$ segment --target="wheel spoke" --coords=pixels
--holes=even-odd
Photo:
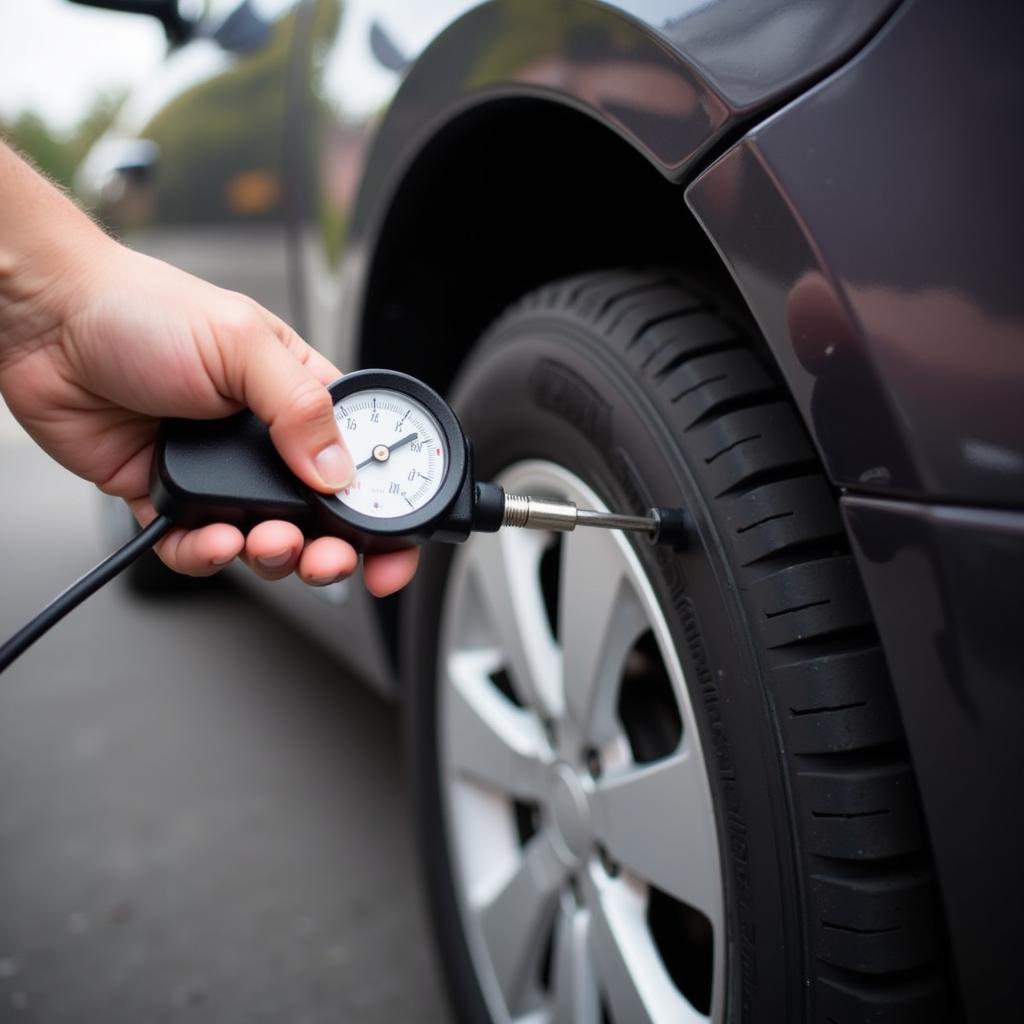
[[[591,800],[595,835],[615,860],[623,864],[632,874],[706,914],[716,931],[721,925],[721,882],[718,872],[717,841],[711,826],[714,816],[702,766],[691,750],[686,749],[665,759],[599,780]]]
[[[614,1020],[639,1024],[704,1024],[709,1018],[698,1013],[674,986],[653,943],[646,921],[646,901],[642,895],[623,882],[614,882],[600,886],[588,878],[586,889],[591,912],[589,939],[591,951],[600,973],[603,989]]]
[[[554,1002],[552,1024],[600,1024],[600,1006],[598,988],[588,947],[589,911],[576,907],[574,900],[570,906],[563,906],[556,925],[552,970]]]
[[[547,746],[540,724],[532,713],[517,707],[499,692],[488,677],[488,671],[497,663],[498,655],[487,651],[463,651],[450,656],[448,660],[449,689],[447,696],[449,703],[445,747],[452,765],[465,774],[500,792],[527,799],[538,799],[543,791]]]
[[[500,1015],[524,1024],[602,1024],[605,1007],[615,1024],[694,1024],[707,1021],[674,984],[653,933],[648,904],[657,889],[701,912],[710,920],[715,943],[713,991],[721,974],[724,928],[715,818],[682,668],[671,649],[667,625],[633,549],[617,533],[580,529],[561,538],[558,570],[557,621],[552,629],[546,588],[555,559],[544,534],[508,530],[476,537],[456,555],[444,617],[443,665],[447,677],[441,739],[460,874],[456,879],[482,986]],[[582,506],[599,507],[600,499],[565,469],[533,461],[510,468],[499,480],[512,493],[562,493]],[[657,748],[637,741],[628,714],[660,714],[658,701],[675,698],[682,721],[682,739],[672,755],[644,765],[632,761]],[[635,660],[629,654],[649,630],[664,662],[650,708],[638,701],[623,710],[630,732],[618,718],[623,670],[636,688],[645,684],[646,639]],[[584,762],[594,775],[567,801],[551,768],[560,757],[578,772]],[[523,809],[513,799],[541,809],[539,830],[523,845]],[[621,869],[577,844],[581,828]],[[547,987],[541,969],[549,935],[552,943]],[[571,870],[582,888],[570,896],[565,883]],[[561,787],[574,780],[557,775]]]
[[[474,538],[471,555],[476,580],[489,620],[504,654],[519,698],[545,716],[558,717],[561,713],[560,676],[560,656],[549,625],[540,588],[539,567],[544,541],[543,537],[523,531],[506,530],[492,535],[481,534]]]
[[[567,536],[563,543],[559,601],[559,637],[562,647],[562,668],[566,710],[584,737],[599,746],[614,736],[617,688],[626,654],[648,626],[647,617],[629,580],[619,541],[610,531],[581,529]]]
[[[535,963],[556,908],[559,888],[566,878],[566,870],[544,832],[540,832],[531,839],[512,873],[493,897],[484,904],[480,917],[483,932],[499,986],[510,1010],[527,982],[529,970]]]

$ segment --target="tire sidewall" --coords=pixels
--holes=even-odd
[[[453,392],[453,404],[475,448],[477,479],[486,480],[518,461],[541,458],[558,463],[588,482],[612,509],[640,513],[652,505],[682,506],[693,514],[699,540],[682,553],[633,541],[671,630],[695,712],[715,806],[726,915],[726,1021],[781,1021],[801,1018],[804,943],[799,926],[801,901],[792,836],[792,817],[770,701],[725,550],[689,469],[685,438],[674,437],[636,366],[593,330],[547,311],[522,310],[499,322],[465,365]],[[438,745],[438,637],[452,549],[437,544],[427,548],[405,611],[402,649],[414,791],[426,879],[448,983],[460,1020],[489,1021],[463,931],[447,840]]]

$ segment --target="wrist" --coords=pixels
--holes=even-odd
[[[19,350],[58,336],[61,325],[70,317],[87,286],[87,281],[120,246],[62,193],[0,144],[0,364],[12,358]]]

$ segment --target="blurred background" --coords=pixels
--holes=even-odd
[[[158,65],[166,49],[163,29],[155,19],[87,8],[59,0],[3,0],[0,39],[0,131],[52,179],[70,188],[75,170],[93,144],[109,126],[132,85],[143,81]]]
[[[437,973],[423,919],[402,770],[396,711],[363,686],[340,676],[337,664],[229,584],[197,587],[157,599],[137,597],[119,581],[94,597],[0,678],[0,1021],[76,1022],[281,1022],[446,1020]],[[131,90],[153,73],[167,49],[163,29],[154,19],[80,7],[60,0],[3,0],[0,10],[0,133],[54,180],[69,188],[81,163]],[[5,637],[110,550],[109,517],[93,489],[57,466],[33,446],[0,401],[0,636]]]

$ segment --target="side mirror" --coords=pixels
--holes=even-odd
[[[370,27],[369,43],[372,54],[379,64],[389,70],[400,72],[408,68],[411,62],[407,56],[400,50],[386,30],[378,20],[374,19]]]
[[[174,0],[70,0],[81,5],[129,13],[145,14],[157,18],[163,26],[168,40],[173,44],[184,42],[190,36],[198,21],[196,17],[191,16],[190,9],[198,9],[202,5]]]

